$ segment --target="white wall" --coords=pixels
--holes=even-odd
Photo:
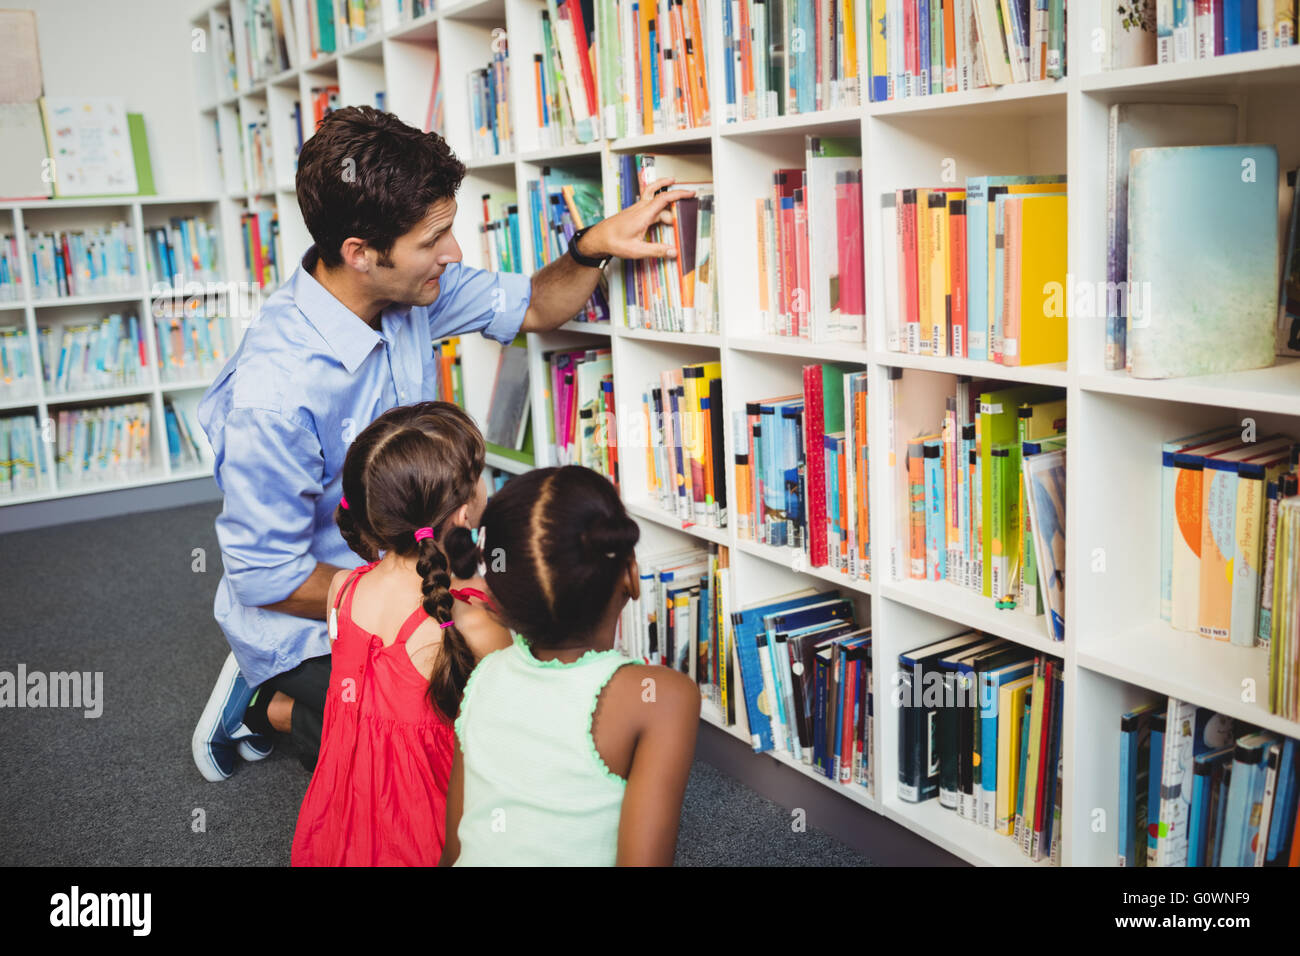
[[[142,113],[146,120],[155,185],[159,194],[188,195],[213,193],[216,183],[204,183],[198,158],[198,119],[190,36],[190,17],[210,5],[202,0],[3,0],[6,9],[35,9],[45,93],[51,96],[96,95],[121,95],[128,111]]]

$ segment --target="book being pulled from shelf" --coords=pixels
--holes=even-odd
[[[24,296],[23,271],[17,245],[17,237],[12,234],[0,235],[0,302],[20,301]]]
[[[488,270],[503,272],[523,272],[523,262],[517,196],[514,192],[482,194],[483,221],[478,224],[483,262]]]
[[[673,205],[673,224],[655,223],[650,228],[646,240],[671,246],[676,252],[676,256],[622,261],[626,327],[664,331],[717,334],[720,328],[716,271],[717,252],[711,163],[707,154],[687,153],[618,155],[618,187],[621,209],[636,204],[645,188],[659,180],[669,178],[676,180],[669,189],[691,189],[695,195],[677,200]]]
[[[472,70],[469,75],[468,89],[472,155],[477,158],[514,152],[514,134],[510,116],[509,87],[509,63],[506,37],[502,34],[493,38],[492,45],[493,57],[487,68]]]
[[[1122,715],[1120,727],[1118,864],[1122,867],[1219,867],[1300,865],[1300,743],[1193,704],[1171,697],[1139,706]]]
[[[684,526],[693,524],[717,528],[725,527],[728,519],[724,464],[724,412],[722,408],[721,363],[705,362],[662,371],[658,382],[649,382],[641,394],[641,429],[646,440],[634,443],[644,448],[647,494],[660,509],[676,516]]]
[[[178,315],[155,315],[154,319],[159,355],[160,378],[164,382],[187,382],[206,383],[221,369],[234,349],[232,338],[232,319],[223,315],[204,315],[183,311]]]
[[[730,600],[729,552],[726,547],[710,543],[706,548],[639,555],[641,596],[628,602],[620,618],[615,646],[629,657],[649,664],[666,666],[690,676],[698,684],[702,697],[735,719],[737,680],[733,649],[728,647]]]
[[[730,630],[741,681],[745,723],[754,752],[781,751],[835,783],[873,790],[875,771],[872,761],[875,734],[871,628],[858,622],[853,602],[834,590],[818,592],[810,588],[734,610],[730,617]]]
[[[43,436],[34,415],[0,416],[0,497],[22,495],[49,488],[50,481],[43,449]]]
[[[147,252],[146,265],[151,284],[163,283],[179,288],[186,280],[215,281],[220,277],[220,241],[217,232],[203,217],[185,217],[171,217],[167,226],[146,227],[144,231]]]
[[[1011,837],[1032,861],[1045,859],[1058,866],[1061,856],[1062,741],[1064,664],[1059,658],[1035,654],[1017,644],[970,630],[899,655],[897,677],[891,691],[899,716],[898,765],[898,797],[911,804],[938,798],[940,805],[974,824]]]
[[[532,231],[534,269],[538,270],[566,253],[573,236],[577,231],[602,219],[603,196],[598,176],[543,165],[540,179],[528,181],[526,185]],[[575,320],[607,323],[610,319],[608,279],[603,271],[595,290]]]
[[[1066,73],[1066,0],[867,0],[871,36],[868,45],[871,101],[892,100],[1064,77]]]
[[[1066,404],[1063,390],[1044,386],[1003,386],[999,383],[971,381],[967,376],[943,377],[950,391],[935,387],[935,373],[891,369],[890,414],[893,425],[893,446],[889,451],[893,488],[891,574],[895,580],[946,581],[989,597],[998,609],[1018,608],[1032,615],[1047,614],[1048,633],[1055,641],[1064,639],[1065,457]]]
[[[860,106],[861,91],[857,57],[860,29],[853,0],[828,0],[815,4],[809,0],[740,0],[722,5],[725,73],[726,123]],[[870,35],[883,35],[883,26],[874,24]]]
[[[36,379],[37,372],[32,360],[28,333],[25,325],[0,326],[0,402],[6,402],[35,396],[37,392]]]
[[[144,401],[96,407],[57,410],[56,474],[60,487],[94,483],[112,483],[137,479],[153,470],[153,449],[150,435],[151,413],[149,403]]]
[[[1287,47],[1296,44],[1296,0],[1127,0],[1107,7],[1108,55],[1102,66],[1110,69],[1201,60],[1227,54]]]
[[[202,448],[194,436],[202,434],[194,425],[192,417],[183,405],[179,405],[170,398],[166,398],[163,405],[166,422],[166,434],[170,464],[173,471],[203,464]]]
[[[561,465],[575,464],[590,468],[606,476],[617,487],[619,483],[619,444],[615,413],[611,350],[607,348],[550,351],[542,354],[548,375],[546,385],[548,438],[552,451],[552,460]]]
[[[104,318],[96,325],[65,325],[58,329],[43,325],[40,330],[41,355],[45,388],[50,393],[63,393],[149,384],[147,347],[137,316],[132,313],[125,318],[120,314],[115,313]]]
[[[1064,362],[1067,357],[1067,330],[1072,290],[1066,259],[1067,202],[1065,176],[991,176],[968,178],[965,187],[903,189],[881,196],[880,213],[881,236],[896,236],[896,242],[884,242],[878,304],[886,318],[886,346],[891,350],[914,354],[962,357],[1015,366]]]
[[[243,213],[240,218],[245,273],[251,285],[260,289],[272,289],[280,285],[280,232],[278,212],[265,210],[259,212]]]
[[[139,291],[141,260],[132,229],[126,222],[116,221],[100,228],[27,233],[27,246],[33,278],[33,297],[38,300],[72,296],[134,292]]]
[[[815,342],[840,341],[861,344],[865,339],[865,289],[863,251],[860,139],[806,136],[805,169],[778,169],[773,175],[773,195],[756,200],[760,324],[765,335],[787,335]]]

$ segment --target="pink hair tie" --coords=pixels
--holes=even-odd
[[[454,625],[454,621],[448,621],[446,622],[441,622],[440,625],[441,629],[445,629]]]
[[[344,510],[348,510],[349,506],[345,496],[341,496],[340,505]]]
[[[433,538],[435,537],[433,529],[430,527],[423,527],[418,529],[414,533],[414,539],[418,542],[426,538]]]

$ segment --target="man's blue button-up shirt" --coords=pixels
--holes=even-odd
[[[316,261],[313,247],[289,279],[272,294],[198,406],[198,417],[215,453],[214,477],[225,498],[216,526],[224,567],[213,609],[247,682],[253,686],[330,650],[326,622],[267,610],[263,606],[285,600],[309,577],[317,562],[352,568],[363,562],[343,540],[332,515],[341,497],[341,468],[351,440],[386,409],[437,397],[438,368],[433,341],[476,331],[505,345],[520,331],[531,293],[531,280],[524,275],[489,272],[451,262],[440,278],[440,294],[431,307],[388,307],[377,332],[343,305],[309,274]]]

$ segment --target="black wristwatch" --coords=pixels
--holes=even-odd
[[[577,250],[578,240],[590,230],[591,225],[576,231],[569,242],[568,253],[576,262],[583,266],[603,269],[613,256],[608,255],[598,258],[593,258],[580,254]]]

